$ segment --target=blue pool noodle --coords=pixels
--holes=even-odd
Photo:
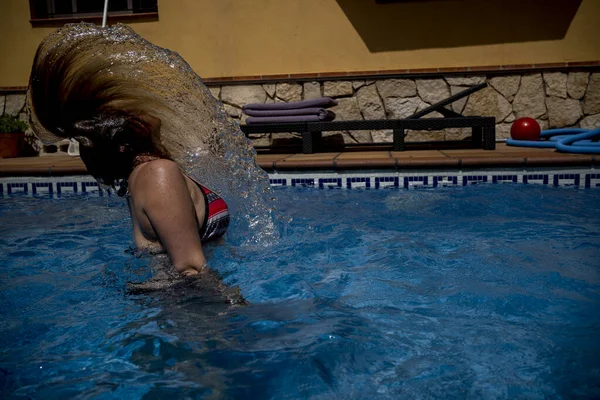
[[[590,154],[600,154],[600,129],[591,130],[576,128],[564,128],[560,129],[546,130],[541,132],[540,138],[547,140],[533,141],[528,141],[509,139],[506,140],[507,145],[525,147],[548,148],[556,148],[558,151],[571,153]]]

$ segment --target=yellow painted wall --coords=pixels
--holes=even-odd
[[[394,4],[376,4],[374,0],[159,0],[159,21],[130,24],[137,32],[152,42],[179,52],[202,77],[212,77],[343,71],[385,70],[565,62],[600,60],[600,46],[597,40],[600,35],[600,0],[444,0],[412,1]],[[0,0],[0,87],[26,86],[33,56],[40,39],[55,28],[31,27],[28,0]]]

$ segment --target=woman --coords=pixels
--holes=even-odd
[[[226,203],[214,192],[182,173],[177,164],[152,146],[152,132],[160,128],[160,121],[150,116],[117,115],[101,115],[94,120],[76,124],[78,135],[73,137],[80,142],[80,154],[89,171],[100,183],[113,186],[120,181],[118,194],[127,198],[133,224],[133,239],[137,249],[152,253],[167,252],[175,269],[184,276],[197,274],[206,268],[206,262],[201,243],[221,237],[229,226],[229,213]]]
[[[28,104],[32,129],[43,141],[50,142],[72,137],[79,142],[81,157],[89,172],[99,183],[115,188],[120,185],[118,194],[127,198],[133,223],[133,240],[138,250],[152,252],[166,251],[181,277],[206,272],[206,260],[202,248],[203,242],[221,237],[229,225],[228,205],[218,195],[182,172],[164,145],[165,137],[173,137],[170,149],[184,149],[186,142],[177,142],[182,122],[195,118],[208,122],[197,130],[209,141],[215,132],[214,101],[205,88],[186,104],[169,104],[169,84],[177,80],[186,91],[196,77],[186,63],[166,50],[155,47],[137,36],[131,29],[121,26],[112,29],[101,29],[89,24],[69,25],[50,35],[40,44],[33,63],[28,94]],[[204,157],[214,164],[219,162],[218,145]]]
[[[198,274],[206,269],[206,260],[200,243],[223,236],[229,224],[229,213],[226,203],[214,192],[182,173],[177,164],[153,147],[150,138],[153,130],[159,129],[161,122],[150,116],[117,115],[101,115],[91,121],[80,121],[72,127],[73,137],[79,141],[81,157],[91,175],[104,185],[115,186],[120,183],[119,195],[127,198],[133,224],[133,239],[137,250],[153,253],[166,251],[177,271],[184,276]]]

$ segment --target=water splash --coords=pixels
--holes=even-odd
[[[66,52],[71,53],[70,75],[71,81],[65,82],[60,95],[72,101],[90,84],[108,100],[103,107],[129,111],[161,119],[160,130],[152,135],[153,145],[172,159],[188,174],[220,194],[232,209],[234,221],[250,229],[243,242],[254,245],[267,244],[278,238],[274,197],[267,174],[255,163],[256,152],[237,124],[227,115],[221,103],[215,99],[199,77],[179,54],[152,44],[135,33],[130,27],[120,24],[104,29],[92,24],[69,24],[46,37],[38,49],[38,57],[44,57],[51,63],[59,63]],[[31,112],[31,126],[42,140],[50,142],[62,139],[42,124],[43,117]],[[31,110],[31,90],[27,98]]]

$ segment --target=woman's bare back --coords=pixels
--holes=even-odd
[[[136,167],[129,176],[128,183],[129,194],[128,201],[132,218],[134,242],[138,250],[154,252],[167,251],[170,255],[175,268],[184,274],[193,274],[201,271],[205,268],[206,260],[202,251],[199,231],[205,218],[206,208],[203,194],[198,186],[181,172],[176,163],[165,159],[158,159],[141,164]]]

